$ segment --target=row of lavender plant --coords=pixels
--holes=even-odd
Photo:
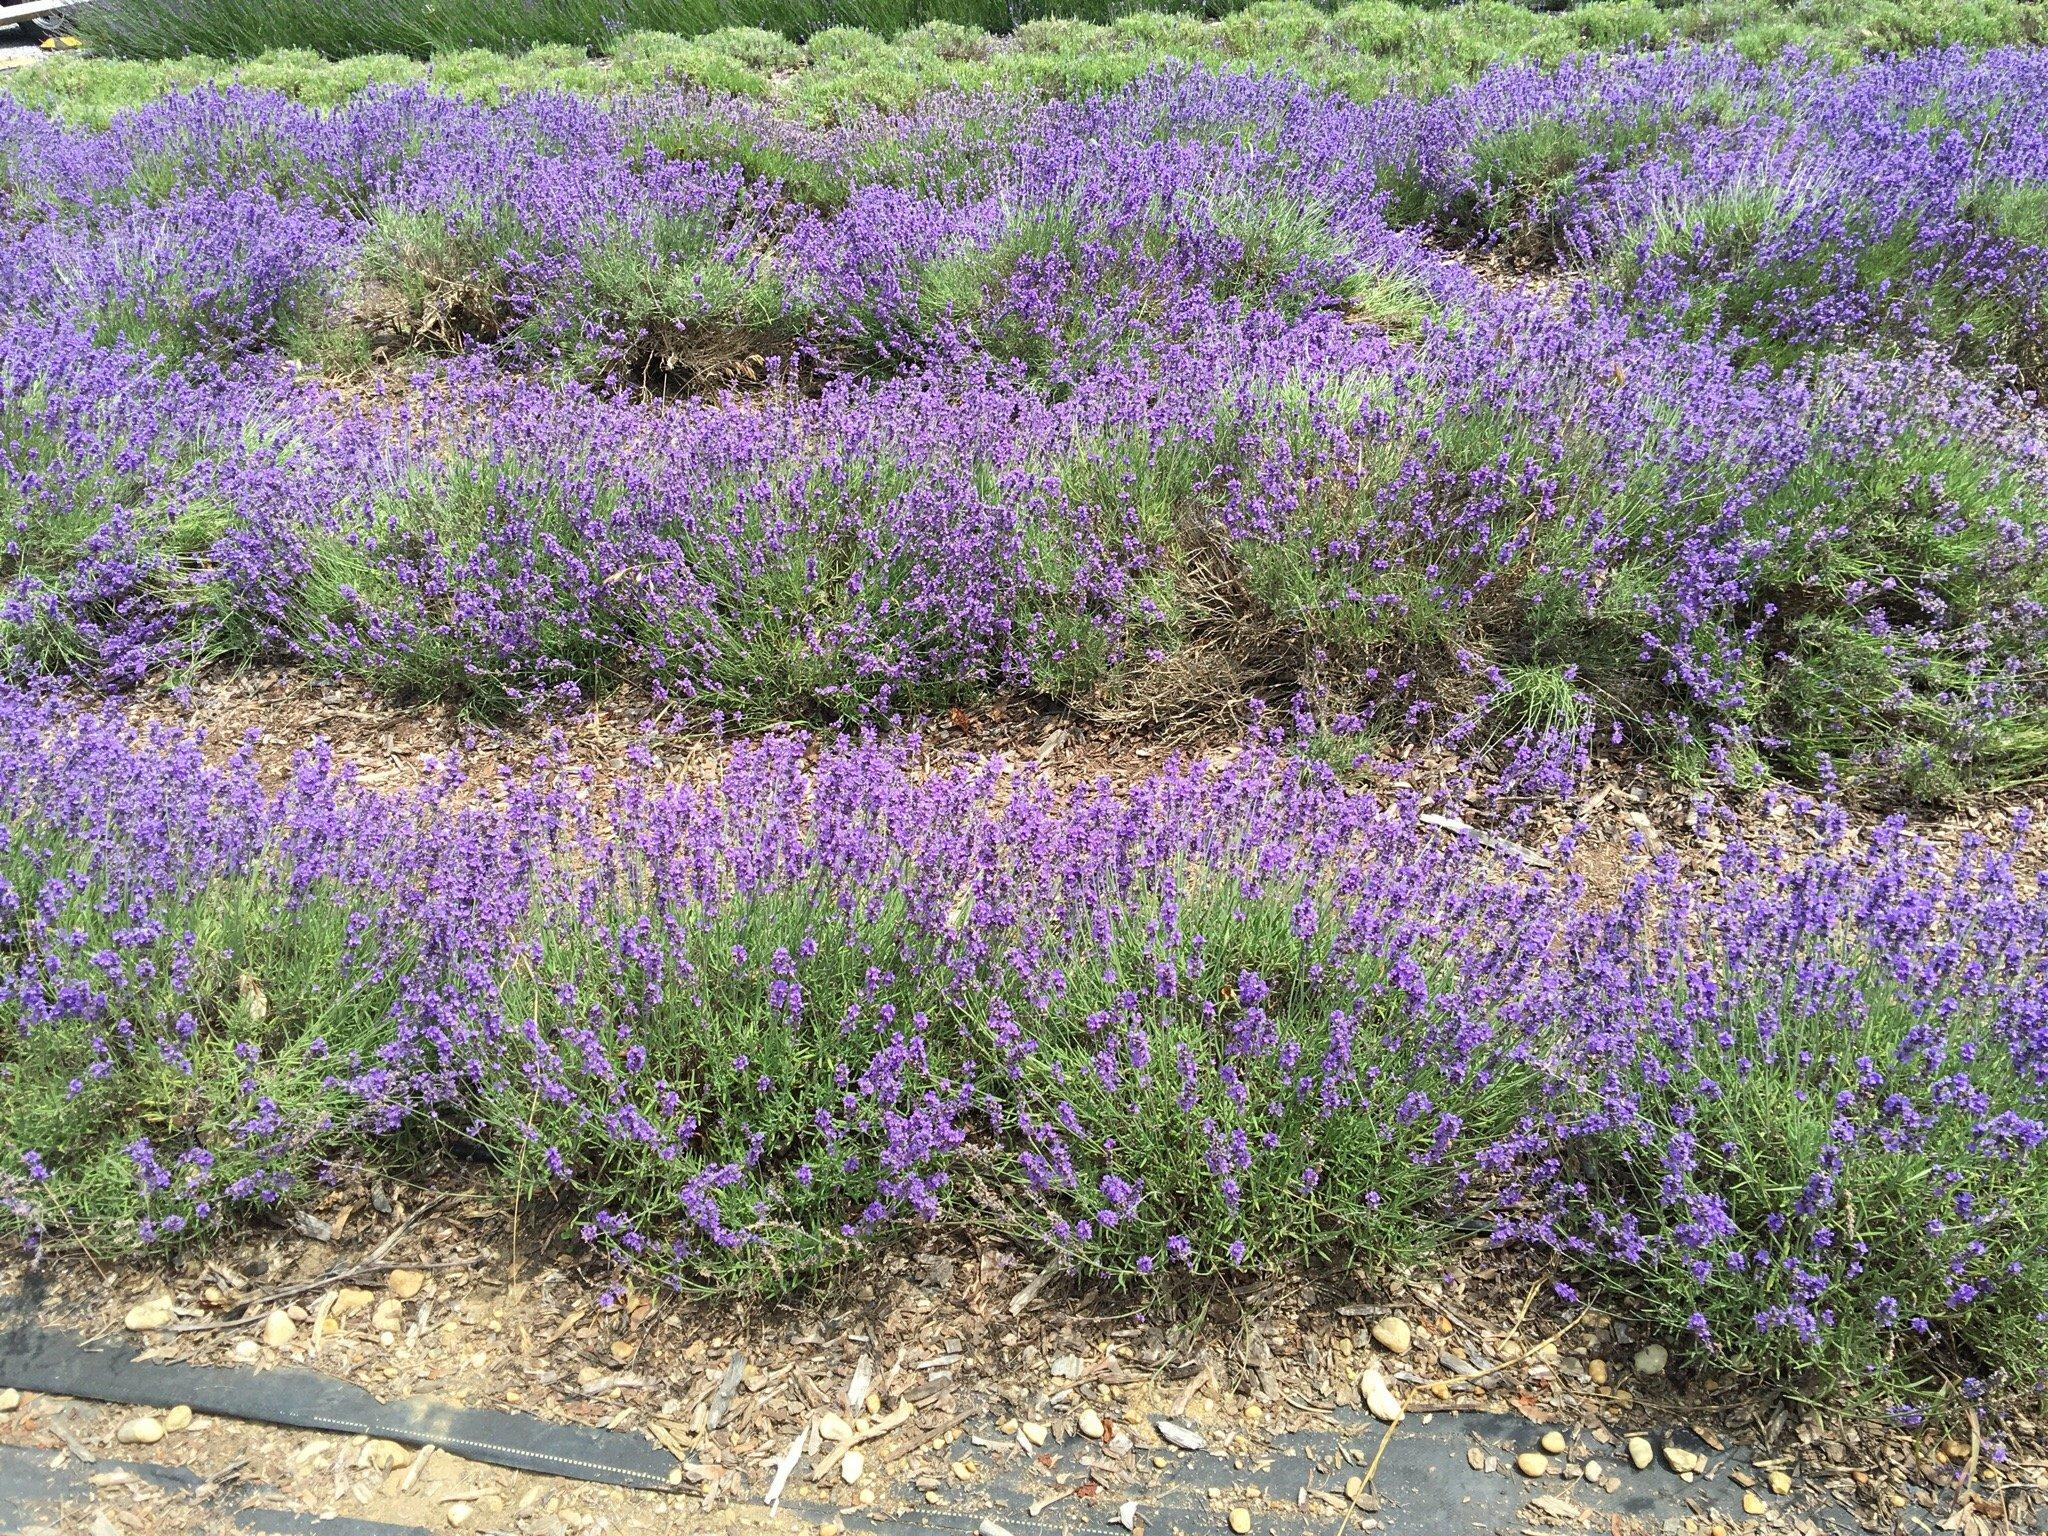
[[[1858,838],[1831,811],[1800,807],[1795,852],[1726,836],[1722,880],[1696,884],[1667,856],[1607,898],[1434,829],[1414,796],[1357,789],[1263,738],[1227,764],[1173,764],[1137,789],[1055,788],[992,763],[918,776],[915,745],[776,737],[739,749],[706,788],[569,776],[378,794],[317,753],[268,794],[247,759],[209,768],[194,743],[13,694],[0,713],[0,1018],[8,1026],[0,1187],[15,1224],[45,1240],[165,1242],[308,1197],[338,1163],[397,1169],[466,1144],[527,1195],[546,1189],[581,1213],[583,1236],[631,1267],[682,1284],[788,1285],[908,1226],[972,1220],[1092,1272],[1137,1277],[1424,1255],[1471,1217],[1558,1250],[1574,1279],[1625,1290],[1641,1317],[1727,1359],[1784,1371],[1817,1365],[1911,1395],[1935,1364],[2025,1385],[2040,1379],[2048,1302],[2048,892],[2014,871],[2019,834],[1942,856],[1895,825]]]
[[[2031,48],[1975,54],[1955,49],[1872,63],[1838,75],[1793,52],[1769,67],[1706,51],[1572,62],[1551,73],[1523,65],[1499,70],[1459,97],[1404,108],[1410,140],[1386,180],[1400,215],[1454,240],[1595,274],[1607,302],[1783,364],[1814,348],[1928,340],[1968,362],[2009,369],[2029,392],[2044,383],[2048,229],[2047,57]]]
[[[1447,106],[1362,108],[1259,77],[1162,76],[1109,99],[1034,111],[960,101],[822,134],[696,97],[621,105],[529,97],[495,110],[402,92],[318,114],[257,93],[192,94],[123,117],[105,134],[64,133],[19,108],[7,120],[5,413],[9,665],[123,680],[220,657],[280,653],[493,713],[644,676],[668,694],[744,716],[873,716],[1006,687],[1074,698],[1200,653],[1245,688],[1330,680],[1395,721],[1457,718],[1490,731],[1599,713],[1703,765],[1856,768],[1910,791],[2027,777],[2045,755],[2041,446],[1998,388],[1962,375],[1930,334],[1885,360],[1858,349],[1760,369],[1742,337],[1676,335],[1603,283],[1562,304],[1496,293],[1386,221],[1405,174],[1456,192],[1486,145],[1527,125],[1629,122],[1628,102],[1696,103],[1674,120],[1727,118],[1734,99],[1807,132],[1867,84],[1900,115],[2030,87],[2032,54],[1873,68],[1868,81],[1684,53],[1487,80]],[[386,401],[325,394],[277,354],[367,334],[349,305],[407,334],[484,348]],[[618,367],[691,370],[779,345],[796,353],[781,389],[742,409],[622,401]],[[806,204],[759,164],[823,176]]]

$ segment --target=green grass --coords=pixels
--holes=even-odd
[[[260,3],[256,0],[99,0],[87,13],[96,56],[62,57],[0,77],[0,88],[75,123],[103,123],[118,109],[200,83],[232,78],[316,105],[331,104],[368,85],[425,80],[441,91],[489,99],[504,91],[559,89],[594,92],[643,89],[675,80],[766,99],[800,119],[829,123],[869,105],[896,108],[948,89],[1077,96],[1115,87],[1171,58],[1216,67],[1288,68],[1319,85],[1365,100],[1396,87],[1419,94],[1448,89],[1502,59],[1555,60],[1573,52],[1723,41],[1754,58],[1772,57],[1791,43],[1834,58],[1948,41],[1977,47],[2048,37],[2040,9],[2021,0],[1937,0],[1911,8],[1886,0],[1690,0],[1674,5],[1604,0],[1544,12],[1499,0],[1437,8],[1374,0],[1325,9],[1291,0],[1267,0],[1212,21],[1190,11],[1080,5],[1077,13],[1022,21],[949,7],[943,18],[912,10],[871,19],[872,32],[841,24],[785,28],[778,13],[729,14],[656,0],[638,7],[605,6],[617,25],[590,31],[596,4],[560,6],[572,27],[532,25],[533,9],[460,0],[437,9],[379,4]]]

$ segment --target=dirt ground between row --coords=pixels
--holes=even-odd
[[[426,1527],[555,1536],[880,1526],[935,1508],[973,1513],[993,1480],[1056,1509],[1042,1530],[1099,1528],[1129,1500],[1141,1510],[1168,1465],[1157,1419],[1192,1427],[1242,1475],[1206,1493],[1218,1532],[1241,1507],[1260,1530],[1403,1529],[1367,1479],[1371,1435],[1297,1508],[1274,1507],[1259,1478],[1283,1435],[1328,1429],[1360,1404],[1367,1371],[1376,1370],[1408,1412],[1394,1436],[1486,1411],[1565,1436],[1570,1448],[1529,1480],[1511,1454],[1466,1450],[1473,1471],[1526,1482],[1536,1528],[1568,1527],[1574,1486],[1617,1491],[1637,1477],[1628,1437],[1680,1425],[1701,1456],[1699,1491],[1741,1501],[1738,1521],[1694,1500],[1649,1525],[1612,1516],[1607,1536],[1730,1536],[1733,1529],[1993,1532],[2038,1529],[2048,1505],[2048,1436],[2024,1414],[1911,1432],[1840,1401],[1827,1406],[1692,1367],[1681,1348],[1556,1294],[1543,1256],[1470,1238],[1441,1271],[1296,1277],[1144,1301],[1037,1266],[1000,1246],[944,1237],[888,1248],[789,1301],[640,1292],[588,1258],[563,1212],[510,1211],[459,1188],[459,1168],[441,1193],[349,1179],[282,1226],[188,1253],[173,1264],[101,1264],[60,1252],[12,1264],[4,1290],[45,1324],[140,1351],[139,1359],[262,1370],[302,1365],[392,1397],[502,1409],[651,1436],[676,1459],[678,1492],[636,1492],[515,1472],[375,1441],[201,1417],[179,1426],[176,1404],[110,1407],[29,1395],[0,1417],[0,1445],[173,1463],[268,1506]],[[212,1530],[216,1506],[110,1474],[64,1530],[98,1535]],[[776,1516],[762,1502],[794,1440],[804,1447]],[[150,1444],[124,1444],[122,1430],[146,1413],[168,1431]],[[844,1434],[862,1435],[859,1479],[831,1452]],[[1746,1471],[1709,1453],[1742,1446]]]

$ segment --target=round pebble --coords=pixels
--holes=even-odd
[[[472,1518],[473,1510],[469,1504],[460,1501],[449,1504],[445,1511],[445,1518],[449,1526],[459,1528],[466,1526]]]
[[[1531,1478],[1540,1478],[1547,1473],[1549,1465],[1548,1457],[1540,1452],[1524,1452],[1517,1455],[1515,1462],[1516,1469],[1521,1475]]]
[[[172,1301],[167,1297],[160,1297],[130,1308],[124,1319],[124,1326],[130,1332],[145,1332],[164,1328],[173,1321],[175,1314]]]
[[[1561,1456],[1566,1452],[1567,1444],[1564,1434],[1554,1430],[1544,1433],[1539,1442],[1542,1451],[1553,1456]]]
[[[865,1458],[863,1453],[857,1450],[847,1452],[841,1466],[841,1474],[844,1482],[849,1485],[857,1484],[865,1472]]]
[[[394,1269],[386,1276],[386,1286],[392,1294],[402,1301],[409,1301],[418,1295],[426,1280],[425,1274],[417,1270],[403,1269]]]
[[[372,1293],[358,1288],[340,1288],[330,1309],[331,1316],[346,1317],[370,1307],[373,1301]]]
[[[1647,1470],[1655,1458],[1655,1450],[1648,1438],[1639,1435],[1628,1437],[1627,1450],[1632,1465],[1638,1470]]]
[[[1634,1358],[1634,1364],[1637,1374],[1645,1376],[1654,1376],[1662,1374],[1668,1365],[1668,1352],[1663,1345],[1652,1344],[1637,1352]]]
[[[1398,1315],[1390,1314],[1373,1321],[1370,1332],[1376,1343],[1393,1354],[1400,1355],[1408,1353],[1412,1345],[1412,1331],[1407,1321]]]
[[[265,1320],[262,1331],[262,1343],[272,1348],[284,1348],[296,1338],[297,1326],[283,1310],[273,1310]]]
[[[1584,1465],[1581,1473],[1588,1482],[1599,1483],[1603,1481],[1604,1469],[1601,1463],[1596,1460],[1588,1460]]]
[[[189,1427],[193,1419],[193,1410],[187,1405],[180,1404],[172,1407],[165,1415],[162,1422],[165,1433],[176,1433]]]
[[[0,1389],[0,1414],[11,1413],[19,1408],[21,1400],[21,1394],[17,1389],[11,1388]]]
[[[144,1415],[126,1421],[118,1427],[116,1438],[119,1443],[133,1445],[150,1445],[162,1441],[165,1432],[163,1424],[156,1418]]]
[[[248,1365],[258,1363],[261,1358],[261,1347],[254,1339],[244,1339],[236,1342],[231,1351],[232,1358],[241,1364]]]
[[[1247,1536],[1251,1529],[1252,1522],[1250,1513],[1247,1508],[1241,1506],[1230,1509],[1228,1517],[1229,1529],[1238,1536]]]
[[[1079,1432],[1084,1438],[1091,1440],[1101,1440],[1105,1433],[1105,1424],[1099,1413],[1091,1407],[1083,1406],[1077,1414],[1076,1421]]]
[[[1374,1417],[1387,1424],[1399,1423],[1403,1416],[1403,1405],[1377,1369],[1369,1369],[1361,1375],[1360,1390],[1365,1406]]]

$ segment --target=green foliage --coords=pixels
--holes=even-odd
[[[646,230],[579,230],[578,282],[572,294],[543,293],[536,302],[518,302],[507,275],[513,253],[552,259],[565,253],[537,237],[516,208],[502,206],[441,214],[380,209],[360,252],[361,311],[353,321],[424,346],[451,350],[472,339],[519,342],[584,379],[624,382],[657,392],[687,391],[724,381],[750,358],[785,349],[799,322],[768,260],[732,261],[716,213],[661,215]]]
[[[61,58],[0,76],[0,88],[74,121],[100,125],[118,108],[229,74],[312,103],[329,103],[368,84],[429,78],[439,90],[488,97],[505,90],[564,89],[601,93],[679,80],[769,100],[806,121],[834,123],[866,106],[901,108],[936,92],[959,89],[1074,96],[1112,88],[1171,58],[1219,68],[1247,64],[1296,72],[1312,83],[1366,100],[1395,88],[1422,96],[1457,86],[1501,59],[1556,60],[1576,51],[1653,47],[1677,41],[1726,41],[1754,59],[1772,58],[1789,45],[1834,58],[1945,41],[1977,46],[2041,40],[2048,28],[2027,0],[1796,0],[1687,0],[1671,5],[1609,0],[1552,8],[1495,0],[1440,7],[1403,0],[1365,0],[1333,9],[1287,0],[1131,7],[1122,0],[1055,0],[1017,8],[991,0],[765,0],[747,7],[703,0],[457,0],[427,8],[386,0],[98,0],[80,16],[100,57]]]
[[[1775,611],[1766,645],[1779,661],[1758,687],[1758,713],[1781,767],[1810,780],[1827,765],[1862,760],[1904,792],[1932,799],[1953,798],[1971,778],[2011,784],[2037,780],[2048,768],[2048,712],[2038,702],[2048,635],[2037,618],[2028,633],[1994,635],[1985,631],[1988,613],[2041,614],[2048,603],[2048,575],[2037,551],[2048,517],[2039,484],[2019,479],[1979,447],[1928,428],[1909,433],[1884,451],[1825,456],[1752,515],[1760,529],[1782,519],[1816,533],[1780,549],[1759,594]],[[1914,630],[1936,620],[1942,645],[1927,643]],[[1981,644],[1959,649],[1954,638],[1975,633]],[[2027,658],[2020,671],[1993,657]]]

